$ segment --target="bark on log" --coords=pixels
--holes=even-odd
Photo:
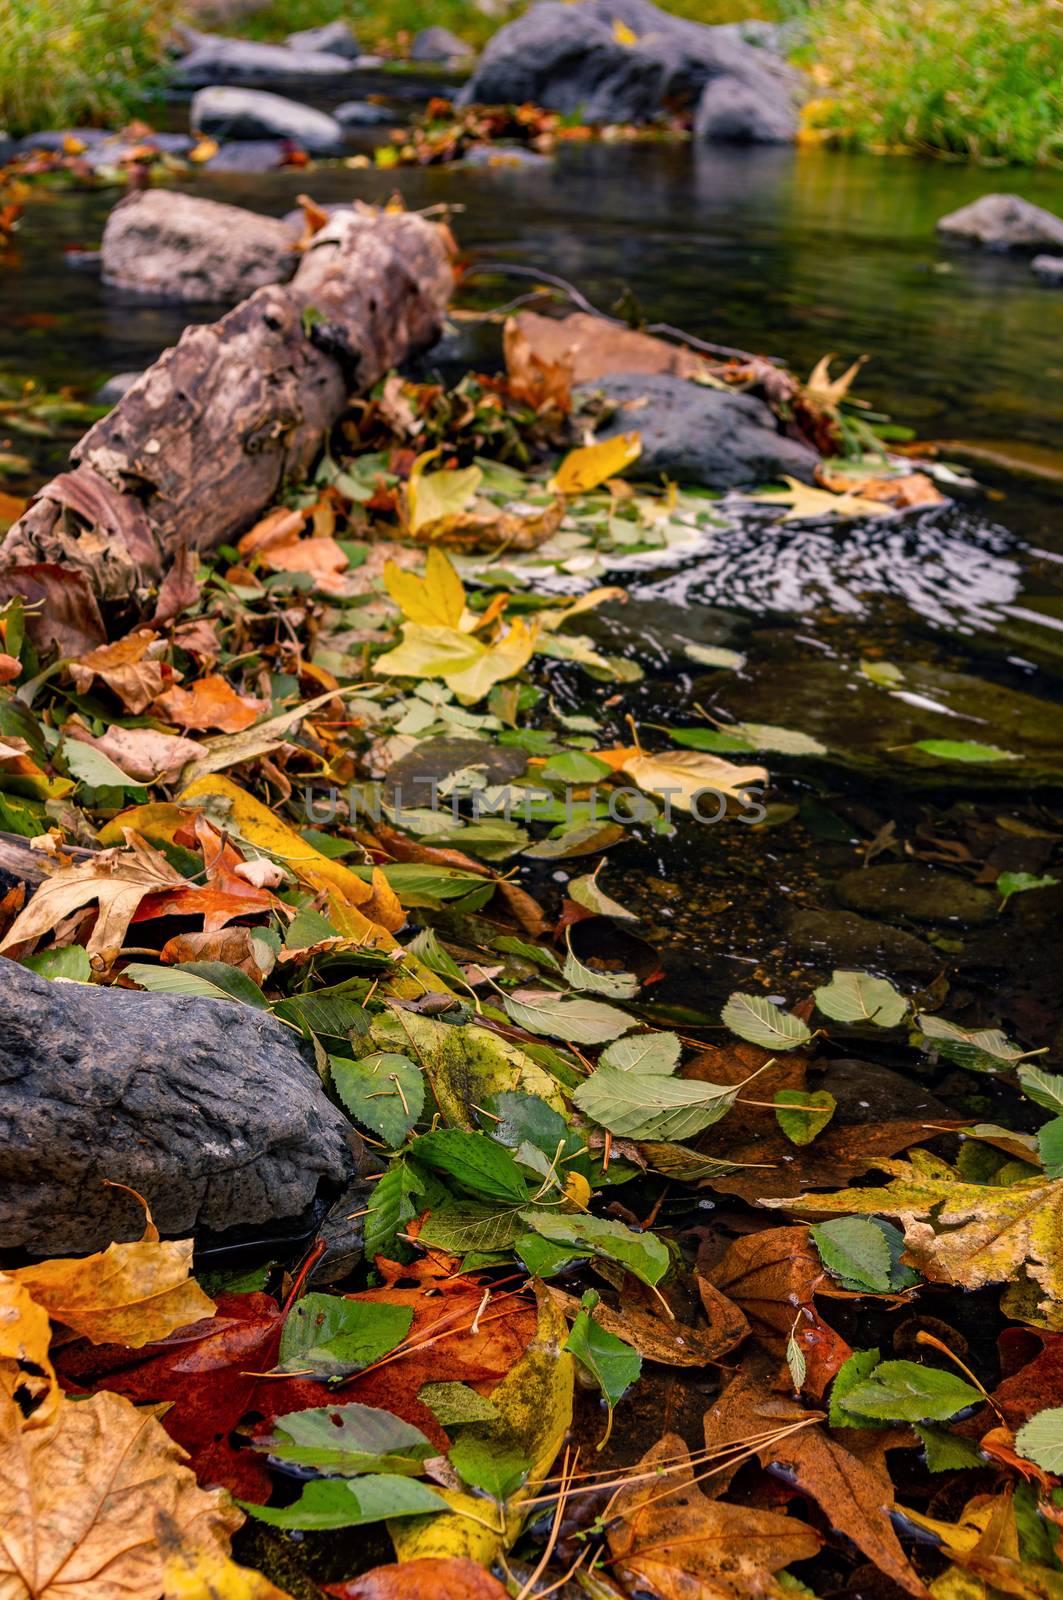
[[[240,536],[284,483],[304,476],[353,390],[366,388],[407,355],[436,341],[453,282],[446,231],[415,215],[383,213],[362,207],[335,214],[315,237],[290,285],[263,287],[214,325],[193,327],[138,380],[108,415],[90,429],[71,453],[72,469],[46,485],[0,546],[0,565],[57,562],[84,572],[101,600],[125,600],[156,585],[181,546],[204,550]]]

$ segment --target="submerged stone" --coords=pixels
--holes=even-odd
[[[1063,219],[1015,194],[999,193],[987,195],[941,218],[937,224],[938,232],[948,238],[956,239],[997,251],[1023,250],[1028,251],[1063,246]]]
[[[873,866],[848,872],[834,885],[837,898],[848,909],[885,919],[900,918],[929,923],[950,922],[976,926],[995,918],[999,904],[999,896],[954,874],[913,862]]]
[[[823,968],[870,969],[884,973],[896,972],[931,973],[942,965],[942,958],[932,947],[910,933],[848,912],[823,910],[801,910],[792,915],[786,924],[785,937],[791,952]]]

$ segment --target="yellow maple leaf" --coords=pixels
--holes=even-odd
[[[215,1314],[215,1305],[191,1276],[193,1240],[161,1241],[144,1201],[146,1218],[144,1237],[138,1242],[110,1244],[104,1251],[80,1258],[54,1258],[11,1270],[9,1275],[53,1321],[60,1322],[94,1343],[118,1343],[134,1348],[166,1338],[169,1334]]]
[[[762,504],[788,507],[782,521],[818,520],[831,516],[850,519],[888,514],[892,508],[883,502],[866,498],[851,492],[837,494],[813,487],[785,475],[786,491],[776,491],[742,497]]]
[[[383,577],[385,588],[408,620],[427,625],[440,625],[459,628],[465,607],[465,593],[463,584],[452,564],[442,550],[433,547],[428,550],[424,578],[403,568],[393,561],[386,562]]]
[[[666,797],[682,810],[693,812],[696,796],[707,790],[749,804],[749,798],[743,791],[745,785],[768,782],[768,772],[761,766],[738,766],[710,754],[696,751],[668,751],[658,754],[649,754],[638,748],[618,752],[619,760],[604,757],[633,779],[639,787]]]
[[[450,520],[458,517],[476,494],[483,477],[482,471],[477,465],[462,469],[426,473],[427,464],[441,454],[441,447],[418,455],[413,464],[406,489],[406,520],[410,534],[416,534],[429,527],[439,527],[441,532]]]
[[[587,492],[621,472],[640,456],[642,448],[639,432],[628,432],[570,452],[561,463],[552,481],[551,487],[560,494],[573,495]]]
[[[518,673],[532,657],[538,635],[538,626],[518,617],[492,644],[486,644],[477,635],[446,626],[430,626],[414,622],[404,623],[401,643],[375,660],[372,671],[381,675],[420,678],[440,678],[465,702],[471,704],[483,697],[494,684]]]
[[[804,387],[807,397],[822,409],[830,411],[836,409],[841,400],[847,396],[856,377],[868,357],[859,357],[837,380],[830,376],[830,364],[834,357],[832,353],[821,358],[814,367]]]

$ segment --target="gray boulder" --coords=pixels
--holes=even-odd
[[[342,103],[334,109],[333,116],[344,127],[367,127],[391,125],[400,120],[395,112],[387,107],[370,102],[354,100]]]
[[[428,63],[445,63],[467,59],[474,54],[472,48],[449,29],[437,25],[420,30],[414,37],[410,50],[410,59],[415,62]]]
[[[192,126],[200,132],[219,138],[236,140],[287,139],[310,155],[329,155],[342,148],[344,136],[340,122],[324,112],[270,92],[233,86],[216,85],[201,90],[193,97],[190,114]]]
[[[796,96],[790,91],[781,92],[777,73],[751,66],[746,76],[727,74],[711,79],[703,89],[695,120],[695,137],[701,141],[715,143],[792,143],[796,136],[799,122]]]
[[[5,960],[0,998],[0,1234],[6,1246],[48,1255],[94,1250],[138,1235],[143,1221],[135,1200],[107,1183],[127,1185],[146,1199],[161,1233],[175,1235],[296,1216],[309,1204],[322,1180],[348,1181],[360,1145],[342,1114],[326,1099],[314,1067],[303,1057],[291,1031],[270,1016],[241,1003],[118,990],[46,979]]]
[[[615,374],[581,386],[575,393],[583,402],[599,394],[618,408],[597,432],[598,439],[637,429],[642,438],[642,452],[631,471],[642,479],[665,475],[671,480],[722,489],[751,486],[785,474],[811,482],[818,459],[813,450],[780,434],[770,408],[753,396],[706,388],[682,378],[660,374]]]
[[[1052,286],[1063,286],[1063,256],[1042,254],[1035,257],[1031,264],[1033,271],[1042,282]]]
[[[211,158],[206,168],[211,172],[258,174],[277,170],[285,166],[289,153],[289,147],[285,141],[259,139],[229,141],[221,145],[215,155]]]
[[[941,218],[937,224],[937,231],[946,238],[958,240],[996,251],[1036,251],[1063,247],[1063,219],[1014,194],[1001,193],[982,196],[979,200]]]
[[[668,106],[696,105],[707,83],[721,77],[749,83],[760,99],[775,98],[791,109],[798,77],[767,47],[752,43],[731,26],[710,27],[673,16],[645,0],[584,0],[577,6],[558,0],[541,0],[491,39],[462,98],[465,103],[516,103],[532,101],[563,113],[579,113],[587,123],[647,122]],[[617,22],[636,36],[633,44],[617,37]]]
[[[198,36],[192,49],[174,65],[175,82],[182,87],[196,88],[217,84],[265,84],[310,79],[320,83],[341,79],[349,75],[352,69],[352,62],[344,56],[331,52],[296,50],[287,47],[210,35]]]
[[[290,50],[328,53],[354,60],[360,56],[359,42],[349,24],[342,19],[332,23],[291,33],[285,39],[285,46]]]
[[[192,196],[152,189],[130,193],[117,204],[108,218],[102,240],[102,276],[112,286],[169,300],[225,302],[243,299],[259,287],[287,280],[297,266],[292,232],[283,222],[239,208]]]

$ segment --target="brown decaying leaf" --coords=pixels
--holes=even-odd
[[[348,1582],[325,1586],[325,1592],[339,1600],[508,1600],[508,1591],[478,1563],[463,1557],[447,1558],[422,1558],[375,1568]]]
[[[99,913],[86,947],[90,956],[98,956],[108,965],[123,947],[128,927],[145,895],[174,886],[186,888],[186,880],[171,867],[165,858],[131,830],[126,830],[128,849],[108,849],[77,865],[61,867],[41,883],[0,944],[0,954],[54,930],[70,914],[96,901]]]
[[[569,369],[571,383],[579,385],[615,373],[664,373],[686,378],[700,377],[712,370],[711,363],[688,349],[586,313],[575,313],[560,319],[542,316],[529,311],[521,311],[513,321],[516,329],[526,342],[531,355],[549,366],[563,365]]]
[[[99,750],[131,778],[150,784],[161,778],[174,782],[184,765],[206,753],[206,747],[198,741],[148,728],[128,729],[113,725],[100,738],[95,738],[85,729],[69,723],[64,730],[66,736],[90,745]]]
[[[504,354],[510,393],[517,400],[526,403],[539,413],[554,409],[562,416],[567,415],[572,406],[572,366],[565,359],[551,360],[537,353],[515,318],[508,318],[504,328]]]
[[[139,1411],[124,1397],[105,1391],[76,1403],[64,1401],[46,1426],[26,1429],[17,1404],[0,1392],[0,1594],[7,1600],[130,1600],[160,1596],[164,1589],[164,1559],[156,1530],[160,1515],[188,1551],[213,1550],[224,1558],[230,1535],[244,1520],[222,1491],[202,1491],[184,1462],[184,1454],[149,1411]]]
[[[97,679],[115,694],[127,711],[135,716],[144,712],[163,691],[172,674],[170,668],[161,660],[149,653],[159,636],[153,629],[141,628],[112,644],[102,645],[70,664],[70,672],[78,693],[87,694]]]
[[[136,1349],[215,1314],[215,1305],[191,1276],[193,1239],[162,1242],[145,1205],[145,1230],[141,1241],[110,1244],[106,1250],[81,1258],[54,1258],[11,1270],[10,1275],[51,1318],[97,1344],[112,1342]]]
[[[673,1367],[700,1367],[715,1361],[739,1344],[750,1329],[742,1312],[703,1280],[699,1280],[699,1287],[711,1297],[706,1303],[711,1325],[707,1328],[670,1320],[637,1310],[616,1311],[601,1301],[594,1309],[594,1319],[604,1330],[623,1340],[646,1359]],[[580,1309],[580,1299],[550,1285],[547,1292],[568,1317],[575,1318]]]
[[[697,1485],[689,1464],[661,1477],[654,1469],[690,1456],[680,1436],[666,1433],[645,1455],[639,1465],[646,1479],[623,1488],[616,1497],[607,1535],[612,1565],[617,1576],[634,1590],[648,1590],[663,1600],[747,1600],[750,1595],[779,1598],[785,1594],[772,1576],[795,1561],[811,1558],[820,1550],[820,1537],[809,1525],[782,1513],[709,1499]]]
[[[235,733],[248,727],[269,708],[265,702],[252,697],[238,694],[223,676],[214,674],[198,680],[187,689],[176,685],[157,699],[156,710],[169,721],[188,729],[203,730],[214,729],[227,733]]]
[[[261,984],[266,974],[258,962],[252,940],[252,929],[241,925],[234,925],[215,930],[177,935],[169,940],[160,950],[160,960],[167,965],[196,961],[221,961],[242,971],[255,982]]]
[[[153,622],[157,626],[163,626],[172,621],[196,602],[200,593],[200,586],[197,580],[198,557],[185,540],[181,542],[160,587]]]
[[[709,1275],[713,1284],[741,1307],[749,1319],[755,1334],[773,1354],[782,1356],[791,1333],[806,1360],[805,1390],[818,1399],[851,1352],[845,1340],[826,1324],[815,1309],[812,1296],[827,1276],[803,1226],[768,1229],[736,1239]]]
[[[785,1436],[766,1443],[757,1451],[763,1467],[778,1467],[818,1504],[832,1527],[852,1540],[879,1569],[909,1593],[923,1600],[928,1592],[904,1554],[889,1518],[895,1503],[893,1487],[881,1456],[859,1456],[819,1423],[794,1428],[816,1416],[789,1399],[773,1393],[755,1377],[743,1372],[727,1387],[705,1415],[705,1445],[710,1451],[792,1428]],[[913,1446],[918,1442],[913,1434],[902,1439]]]
[[[22,596],[28,607],[26,618],[27,634],[38,651],[45,656],[53,652],[62,657],[81,657],[106,641],[106,632],[96,599],[85,575],[53,562],[11,566],[0,571],[0,607],[16,594]]]

